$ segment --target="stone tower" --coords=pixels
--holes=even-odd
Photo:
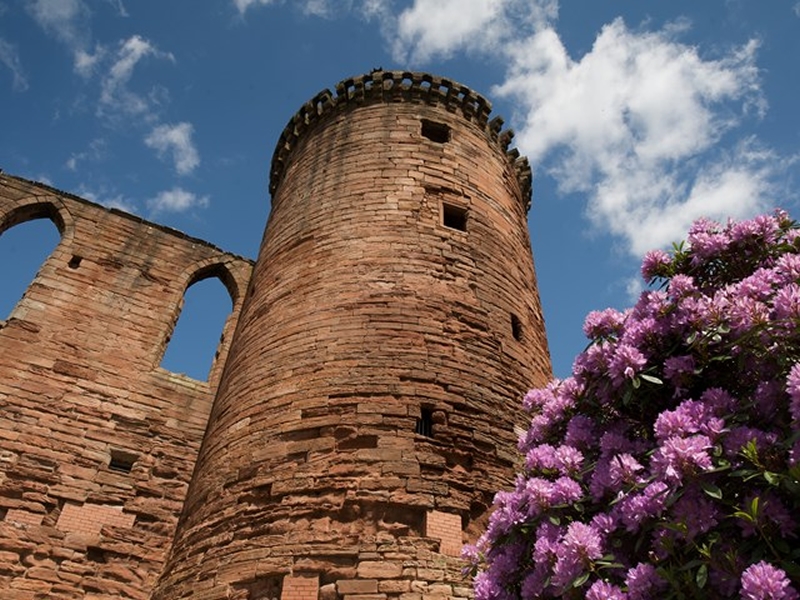
[[[469,594],[458,555],[462,543],[477,538],[496,490],[508,486],[513,477],[519,400],[525,389],[549,380],[550,366],[526,223],[531,181],[529,163],[508,147],[512,133],[502,131],[499,117],[489,121],[490,102],[463,85],[427,74],[380,71],[338,83],[335,93],[325,90],[303,106],[286,127],[275,150],[271,172],[272,210],[226,363],[169,558],[152,598],[159,600],[189,598],[377,600],[387,598],[459,597]]]

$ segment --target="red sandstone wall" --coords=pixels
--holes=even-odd
[[[16,178],[0,175],[0,231],[33,217],[48,216],[60,227],[62,239],[8,319],[0,322],[0,599],[10,600],[147,598],[161,567],[180,512],[216,386],[251,270],[250,262],[220,251],[212,246],[167,229]],[[158,365],[179,310],[185,288],[195,279],[220,274],[236,302],[208,383],[163,370]],[[108,467],[112,455],[133,465],[128,474]]]
[[[469,597],[469,585],[461,578],[457,547],[473,536],[496,491],[509,484],[514,471],[517,407],[525,388],[549,380],[550,367],[526,224],[525,178],[485,120],[484,105],[452,86],[437,99],[418,82],[407,92],[399,91],[400,77],[366,90],[364,80],[354,83],[352,95],[332,110],[330,98],[316,98],[293,120],[278,148],[273,166],[273,209],[212,414],[173,550],[154,598],[255,599],[276,597],[282,580],[284,598],[317,598],[313,591],[297,592],[297,579],[319,581],[321,599],[370,600]],[[466,232],[444,225],[443,204],[467,209]],[[425,120],[447,133],[437,142],[422,134]],[[416,433],[419,420],[430,420],[430,436]]]

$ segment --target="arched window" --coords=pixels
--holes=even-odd
[[[161,362],[161,367],[170,371],[183,374],[198,380],[207,380],[219,346],[225,323],[232,310],[233,302],[231,295],[218,274],[212,273],[196,277],[195,281],[189,285],[184,295],[179,317],[171,336],[168,340],[167,347]]]
[[[58,244],[61,236],[59,228],[56,224],[50,210],[22,210],[12,214],[5,222],[0,223],[0,282],[0,320],[8,318],[35,278],[40,268]]]

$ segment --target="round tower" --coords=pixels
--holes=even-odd
[[[174,544],[153,599],[193,598],[371,600],[468,595],[458,556],[461,544],[477,538],[495,492],[512,483],[520,398],[527,388],[548,382],[551,372],[526,223],[532,177],[527,161],[508,149],[512,133],[501,131],[502,119],[489,120],[490,102],[461,84],[427,74],[379,71],[344,81],[307,102],[286,127],[274,153],[271,172],[272,211],[223,374]]]

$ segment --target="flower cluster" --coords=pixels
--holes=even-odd
[[[641,273],[651,286],[631,310],[592,312],[583,327],[591,343],[575,360],[572,377],[526,394],[523,407],[531,414],[531,425],[519,442],[525,465],[512,491],[498,493],[487,531],[466,553],[475,568],[476,600],[547,598],[630,599],[698,597],[797,600],[800,580],[800,237],[798,226],[783,211],[725,225],[702,219],[693,225],[686,241],[669,252],[655,251],[645,257]]]

